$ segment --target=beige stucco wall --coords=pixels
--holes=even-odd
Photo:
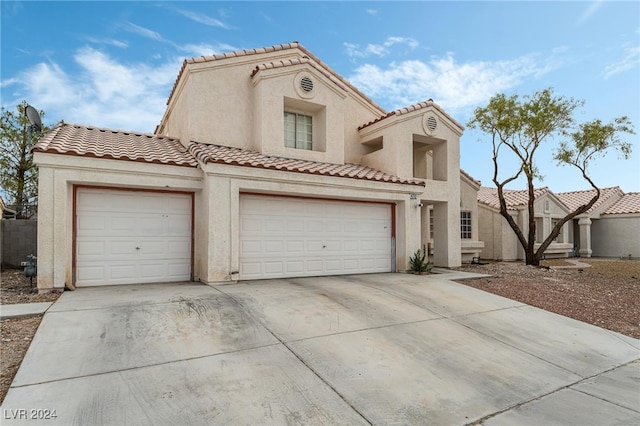
[[[496,210],[484,205],[479,204],[478,212],[479,220],[479,240],[484,241],[484,247],[480,254],[481,258],[507,261],[518,260],[519,243],[508,223]],[[517,213],[514,211],[514,219],[517,219]]]
[[[168,105],[158,130],[160,134],[179,138],[184,144],[193,141],[254,149],[252,135],[254,93],[250,77],[257,64],[302,56],[298,49],[286,49],[274,52],[227,58],[223,60],[217,60],[187,64],[178,81],[173,96],[168,100]]]
[[[160,134],[180,138],[184,144],[193,141],[250,149],[266,154],[337,163],[348,162],[358,162],[363,150],[359,143],[357,127],[378,117],[385,112],[359,96],[345,84],[330,80],[320,68],[307,63],[264,69],[252,75],[258,65],[286,60],[302,58],[307,54],[296,48],[273,52],[254,54],[210,61],[187,64],[176,86],[158,130]],[[321,152],[292,152],[282,144],[283,108],[286,98],[314,104],[325,112],[326,134],[318,134],[320,145],[326,145]],[[315,87],[310,97],[296,89],[296,79],[303,72],[312,78]]]
[[[225,165],[211,164],[205,166],[207,177],[205,192],[209,197],[210,210],[216,213],[208,215],[208,245],[203,243],[202,248],[207,253],[200,256],[205,260],[197,263],[195,278],[208,283],[232,281],[238,279],[239,263],[239,215],[240,193],[259,193],[267,195],[285,195],[290,196],[324,198],[339,200],[388,202],[395,205],[396,223],[396,266],[398,270],[408,269],[408,257],[420,243],[420,233],[419,210],[412,206],[410,196],[413,190],[412,186],[358,180],[352,179],[276,171],[253,168],[243,168]]]
[[[36,161],[40,168],[40,212],[38,232],[39,272],[38,286],[43,291],[73,285],[73,190],[75,184],[90,185],[108,188],[134,188],[142,190],[168,190],[194,193],[194,235],[193,272],[195,280],[211,283],[235,281],[239,267],[239,196],[244,192],[365,201],[384,201],[395,205],[396,223],[396,266],[398,270],[408,269],[408,257],[420,243],[420,210],[413,206],[410,195],[419,187],[335,177],[328,177],[225,165],[211,164],[205,166],[206,176],[200,169],[36,153]]]
[[[262,154],[306,160],[339,164],[344,164],[344,145],[358,144],[357,140],[345,141],[345,127],[358,127],[344,122],[347,92],[346,92],[308,65],[298,65],[285,68],[261,71],[253,79],[256,98],[254,104],[254,126],[253,133],[254,145],[259,147]],[[284,125],[283,116],[285,111],[313,116],[313,151],[284,147]],[[300,96],[295,83],[301,76],[306,76],[314,82],[313,91],[304,97]]]
[[[380,149],[362,156],[361,163],[403,178],[419,178],[424,180],[425,186],[422,191],[416,191],[416,200],[426,206],[432,206],[434,233],[434,255],[432,260],[436,266],[459,266],[461,262],[460,215],[460,195],[459,140],[462,130],[444,116],[434,106],[430,106],[399,115],[389,117],[360,130],[360,139],[363,144],[376,146]],[[432,170],[420,176],[414,176],[414,166],[417,154],[424,156],[422,163],[426,168],[428,154],[433,156]],[[428,228],[428,216],[426,212],[419,215],[423,224],[419,233],[420,239],[412,252],[422,247],[429,239],[425,228]],[[424,124],[427,117],[437,117],[438,125],[435,131],[430,131]],[[427,175],[435,179],[426,179]]]
[[[600,219],[593,221],[591,227],[592,249],[592,256],[597,257],[625,257],[640,258],[640,215],[602,215]]]
[[[197,216],[202,203],[202,173],[199,169],[164,165],[47,154],[35,152],[34,161],[39,167],[38,257],[38,289],[44,291],[73,285],[73,199],[74,185],[89,185],[110,188],[133,188],[143,190],[166,190],[195,193],[195,210]],[[199,235],[195,233],[195,244],[201,244]]]

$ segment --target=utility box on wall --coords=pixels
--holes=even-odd
[[[37,220],[26,220],[10,219],[10,220],[0,220],[0,262],[3,269],[12,268],[17,269],[21,269],[21,264],[30,254],[37,255]]]

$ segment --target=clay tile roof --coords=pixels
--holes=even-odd
[[[400,178],[363,165],[349,164],[338,164],[309,161],[270,156],[244,149],[191,142],[189,150],[197,159],[204,163],[215,163],[268,169],[311,174],[359,179],[392,183],[424,186],[424,182],[419,180],[407,179]]]
[[[71,155],[110,159],[192,167],[197,167],[198,163],[187,151],[180,142],[176,139],[154,135],[84,126],[60,122],[39,140],[32,150],[38,152]]]
[[[607,209],[603,214],[633,214],[640,213],[640,192],[634,192],[626,194]]]
[[[462,130],[464,130],[464,126],[458,122],[452,117],[447,113],[437,104],[431,99],[421,102],[405,107],[398,109],[360,126],[357,128],[360,130],[385,119],[392,116],[399,116],[418,110],[426,108],[431,106],[435,108],[446,117],[453,123]]]
[[[514,210],[526,206],[528,202],[528,190],[514,190],[504,189],[503,192],[508,210]],[[481,187],[478,192],[477,198],[479,202],[495,209],[499,209],[500,205],[497,188]],[[534,200],[546,193],[550,193],[550,190],[546,187],[534,189]]]
[[[587,190],[567,192],[557,193],[557,197],[568,207],[570,211],[574,211],[579,207],[588,203],[597,192],[593,189],[591,190]],[[618,195],[623,195],[623,193],[617,185],[616,187],[604,188],[600,190],[600,197],[592,207],[586,212],[583,214],[589,214],[593,212],[612,197]]]

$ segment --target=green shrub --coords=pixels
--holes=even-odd
[[[425,261],[426,257],[426,248],[423,244],[423,249],[418,249],[410,258],[409,262],[411,270],[416,273],[426,272],[430,272],[432,268],[432,265],[430,261]]]

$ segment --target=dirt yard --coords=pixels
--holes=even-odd
[[[41,321],[40,315],[35,317],[0,320],[0,403],[2,402]],[[6,270],[1,273],[0,280],[0,305],[54,301],[59,297],[61,293],[37,294],[37,280],[34,278],[32,286],[29,279],[25,277],[22,270]]]
[[[640,261],[616,260],[580,259],[587,264],[580,268],[562,269],[573,265],[564,260],[544,262],[540,268],[526,266],[521,263],[504,262],[462,266],[461,270],[492,275],[487,278],[460,281],[461,283],[553,312],[586,322],[636,338],[640,338]],[[0,320],[0,403],[2,402],[41,321],[41,317]],[[50,301],[55,301],[61,294],[38,294],[21,271],[8,270],[1,273],[0,300],[1,305]]]

